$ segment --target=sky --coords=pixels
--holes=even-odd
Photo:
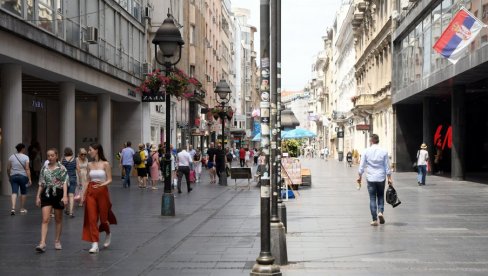
[[[327,27],[331,27],[342,0],[282,0],[282,90],[300,90],[304,88],[311,77],[311,72],[312,64],[315,60],[315,56],[323,49],[323,42],[322,37],[325,35]],[[231,0],[232,7],[239,7],[246,8],[251,10],[251,16],[249,23],[257,27],[259,32],[259,25],[260,0]],[[256,47],[259,47],[259,33],[254,37],[257,43]],[[258,55],[261,52],[256,48]]]

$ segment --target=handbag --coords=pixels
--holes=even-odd
[[[83,186],[82,185],[78,185],[75,191],[74,200],[75,201],[80,201],[82,196],[83,188]]]
[[[191,183],[196,182],[196,175],[194,170],[190,170],[190,172],[189,177]]]

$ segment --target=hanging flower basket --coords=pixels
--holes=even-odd
[[[188,98],[193,96],[193,91],[189,84],[189,77],[182,70],[175,68],[166,77],[166,72],[157,69],[147,75],[144,80],[135,91],[141,94],[143,101],[150,102],[155,102],[164,101],[166,93],[175,96],[179,101],[183,98]]]
[[[232,107],[228,107],[226,113],[226,117],[227,115],[228,120],[231,120],[232,119],[234,114],[234,109],[233,111]]]

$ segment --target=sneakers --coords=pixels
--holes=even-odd
[[[21,209],[20,212],[22,214],[27,214],[27,209]]]
[[[379,225],[377,221],[378,220],[375,220],[371,222],[370,225],[373,226],[378,226]]]
[[[11,209],[10,214],[11,216],[15,216],[15,212],[16,213],[14,209]]]
[[[99,252],[98,242],[97,244],[97,242],[93,242],[92,245],[92,246],[89,251],[90,254],[95,254]]]
[[[36,246],[35,251],[36,249],[36,252],[40,253],[44,253],[46,250],[46,245],[44,244],[45,245],[40,245]]]
[[[384,217],[382,213],[380,213],[379,212],[378,217],[380,224],[384,224],[385,222],[385,221]]]
[[[110,246],[111,242],[111,234],[109,233],[107,234],[106,235],[104,245],[105,248],[108,248]]]

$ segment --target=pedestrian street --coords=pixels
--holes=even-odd
[[[289,264],[281,267],[282,275],[488,275],[488,185],[463,181],[455,182],[447,178],[429,175],[425,186],[417,186],[416,173],[393,173],[393,180],[402,204],[394,209],[389,205],[385,206],[385,224],[377,227],[370,226],[369,200],[365,182],[360,190],[356,190],[357,166],[349,167],[335,160],[301,159],[302,166],[311,169],[313,186],[300,188],[296,193],[297,197],[286,202],[288,223],[286,238]],[[54,222],[50,223],[46,254],[37,254],[34,249],[39,240],[41,219],[40,210],[34,206],[34,189],[30,187],[26,215],[9,216],[9,197],[1,196],[0,204],[0,275],[249,275],[260,250],[260,222],[259,188],[234,190],[234,181],[228,181],[228,188],[209,183],[207,172],[203,171],[203,181],[196,184],[191,193],[176,194],[176,217],[160,217],[162,185],[156,190],[124,189],[118,176],[110,188],[111,197],[118,224],[112,227],[112,245],[95,255],[88,254],[89,243],[81,241],[83,209],[76,209],[74,218],[63,216],[62,250],[54,250]]]

